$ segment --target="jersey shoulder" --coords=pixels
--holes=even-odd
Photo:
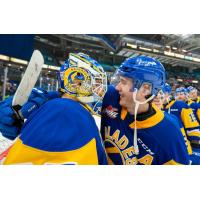
[[[180,125],[177,118],[167,113],[164,113],[164,117],[161,122],[155,125],[156,126],[151,127],[149,131],[152,136],[156,140],[158,144],[161,144],[162,148],[168,149],[170,150],[174,144],[175,144],[180,140],[182,143],[182,134],[180,129]]]
[[[106,93],[103,100],[102,107],[104,107],[111,104],[114,106],[117,106],[118,108],[119,104],[119,100],[120,96],[118,91],[117,91],[113,85],[109,85]]]
[[[170,114],[166,112],[165,113],[166,118],[170,118],[170,121],[176,125],[178,125],[179,128],[182,128],[183,126],[182,121],[181,123],[181,119],[180,121],[179,119],[176,115]]]
[[[188,109],[186,108],[190,108],[189,107],[186,102],[178,100],[176,100],[174,104],[174,106],[175,106],[182,109],[184,108]]]
[[[200,108],[200,104],[196,102],[194,102],[194,101],[190,103],[189,106],[194,109],[199,109]]]
[[[26,122],[22,130],[20,138],[23,142],[29,146],[43,150],[48,151],[67,151],[79,148],[89,142],[93,138],[95,134],[98,134],[98,129],[93,118],[88,111],[84,108],[79,103],[69,99],[62,98],[58,99],[54,99],[46,103],[39,109],[37,113]]]

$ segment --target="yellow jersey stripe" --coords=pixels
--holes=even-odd
[[[156,112],[157,114],[152,116],[147,119],[143,121],[136,121],[136,126],[138,129],[143,128],[147,128],[152,127],[159,123],[161,122],[159,121],[162,121],[164,117],[164,113],[158,108],[157,107],[157,106],[152,105],[152,106]],[[135,126],[135,122],[132,122],[129,126],[130,128],[134,128]]]
[[[50,152],[37,149],[34,148],[26,145],[22,143],[21,139],[17,139],[13,146],[10,150],[3,164],[28,164],[26,163],[39,165],[44,164],[66,164],[71,163],[76,164],[89,165],[93,164],[97,165],[98,163],[98,156],[96,150],[95,152],[96,146],[96,141],[97,140],[93,139],[84,146],[78,149],[73,150],[64,152]]]

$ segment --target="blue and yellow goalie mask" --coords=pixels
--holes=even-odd
[[[75,97],[78,97],[81,101],[86,103],[90,102],[94,102],[97,96],[100,100],[104,95],[107,89],[107,79],[106,74],[103,69],[101,65],[96,61],[85,54],[80,53],[78,54],[71,54],[70,53],[69,58],[65,64],[61,66],[59,76],[61,91],[65,93],[69,94]]]

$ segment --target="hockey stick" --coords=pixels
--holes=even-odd
[[[26,101],[27,103],[27,101],[36,82],[42,69],[43,63],[44,65],[44,60],[42,54],[37,50],[36,49],[33,53],[27,68],[23,77],[16,91],[12,101],[12,107],[18,119],[22,119],[21,118],[18,112],[21,108]]]

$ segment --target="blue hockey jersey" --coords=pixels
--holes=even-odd
[[[162,111],[155,107],[152,107],[154,114],[149,117],[143,119],[137,120],[137,124],[138,137],[137,141],[139,149],[139,153],[140,154],[136,155],[133,147],[134,125],[134,116],[130,115],[127,110],[119,105],[119,95],[114,87],[110,86],[104,98],[102,108],[101,132],[105,145],[106,151],[108,156],[108,160],[109,164],[115,164],[119,165],[124,164],[142,164],[149,165],[154,164],[158,165],[167,164],[189,164],[189,157],[182,133],[181,132],[178,124],[172,122],[172,118],[162,112]]]
[[[58,98],[49,101],[39,108],[38,111],[31,115],[23,126],[20,136],[10,150],[4,162],[4,164],[45,164],[107,164],[107,159],[104,147],[98,129],[92,116],[81,104],[73,100],[62,98]]]

